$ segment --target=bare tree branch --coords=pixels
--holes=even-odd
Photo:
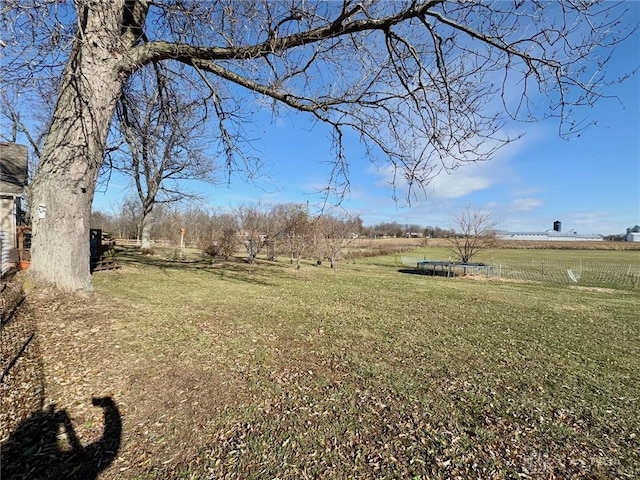
[[[607,86],[618,81],[605,71],[612,49],[638,27],[625,20],[626,3],[560,1],[556,2],[466,2],[438,0],[311,2],[300,0],[213,1],[123,0],[100,2],[89,0],[5,0],[0,8],[4,45],[3,81],[24,96],[19,109],[39,102],[42,85],[56,85],[58,98],[41,153],[40,167],[33,184],[34,201],[49,206],[50,218],[34,218],[32,274],[75,288],[90,288],[88,261],[77,266],[72,260],[85,248],[90,210],[116,106],[131,78],[151,65],[200,103],[207,124],[229,172],[247,167],[252,174],[251,141],[244,126],[258,111],[269,107],[276,116],[280,107],[307,114],[328,128],[334,162],[327,191],[349,192],[349,154],[344,134],[352,130],[364,143],[370,158],[391,168],[397,189],[409,198],[440,172],[491,159],[497,150],[515,139],[502,131],[505,122],[512,118],[526,122],[557,117],[562,136],[578,135],[590,123],[575,117],[578,106],[591,105],[605,94]],[[55,245],[60,232],[73,232],[73,247]],[[158,82],[158,100],[167,92]],[[141,160],[153,156],[141,148]]]

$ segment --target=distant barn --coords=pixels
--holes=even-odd
[[[498,236],[501,240],[517,240],[540,241],[603,241],[604,239],[602,235],[594,234],[578,234],[575,230],[568,232],[561,232],[561,222],[557,220],[553,224],[553,229],[542,232],[519,232],[499,233]]]
[[[515,232],[501,233],[497,236],[502,240],[518,240],[541,241],[603,241],[603,236],[596,234],[580,234],[576,232],[558,232],[550,230],[552,231],[538,232]]]
[[[627,228],[626,241],[631,242],[640,242],[640,225],[634,225],[636,226]]]

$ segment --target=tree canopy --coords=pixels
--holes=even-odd
[[[305,0],[265,1],[86,0],[6,0],[0,8],[4,61],[3,86],[7,98],[20,98],[20,106],[54,96],[55,101],[33,186],[33,203],[46,206],[46,218],[33,217],[32,274],[68,290],[88,290],[91,286],[88,253],[88,222],[93,197],[117,103],[130,76],[146,65],[157,65],[204,104],[208,128],[228,169],[252,168],[252,157],[243,126],[260,109],[271,108],[276,115],[282,108],[302,112],[330,127],[334,162],[328,188],[348,193],[348,158],[342,141],[347,131],[356,132],[372,157],[385,162],[393,169],[396,181],[406,183],[411,191],[425,186],[434,175],[466,163],[490,159],[499,147],[513,140],[501,129],[508,118],[528,121],[557,116],[562,136],[578,133],[586,126],[575,107],[592,105],[615,79],[608,77],[606,67],[612,48],[630,33],[624,21],[625,3],[560,1],[466,2],[436,0],[311,2]]]

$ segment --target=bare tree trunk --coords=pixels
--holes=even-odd
[[[144,207],[143,217],[141,223],[141,233],[140,238],[141,242],[141,246],[140,248],[142,252],[148,252],[152,249],[151,238],[151,230],[153,223],[153,202]]]
[[[60,92],[36,177],[32,186],[32,252],[30,273],[39,279],[52,283],[61,289],[73,291],[91,291],[89,240],[90,216],[96,181],[102,161],[106,138],[115,104],[123,86],[124,76],[117,73],[112,37],[104,31],[119,32],[120,20],[117,9],[107,3],[96,11],[85,10],[84,17],[79,17],[80,30],[76,37],[76,43],[66,67],[60,86]]]
[[[335,257],[329,257],[330,261],[330,266],[334,274],[338,273],[337,272],[337,264],[336,259],[333,258]]]

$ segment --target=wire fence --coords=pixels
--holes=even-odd
[[[560,284],[575,284],[585,286],[621,288],[640,288],[640,264],[621,264],[592,260],[550,259],[533,259],[520,261],[511,261],[507,263],[495,265],[488,271],[488,276],[514,280],[541,282]]]
[[[502,262],[496,261],[481,267],[466,267],[458,265],[452,271],[452,276],[468,274],[482,275],[487,277],[530,282],[543,282],[557,284],[570,284],[584,286],[635,289],[640,289],[640,263],[634,264],[628,264],[609,262],[598,260],[568,259],[538,259],[511,260]],[[413,257],[401,257],[402,263],[407,266],[412,266],[420,270],[417,264],[421,260]]]

